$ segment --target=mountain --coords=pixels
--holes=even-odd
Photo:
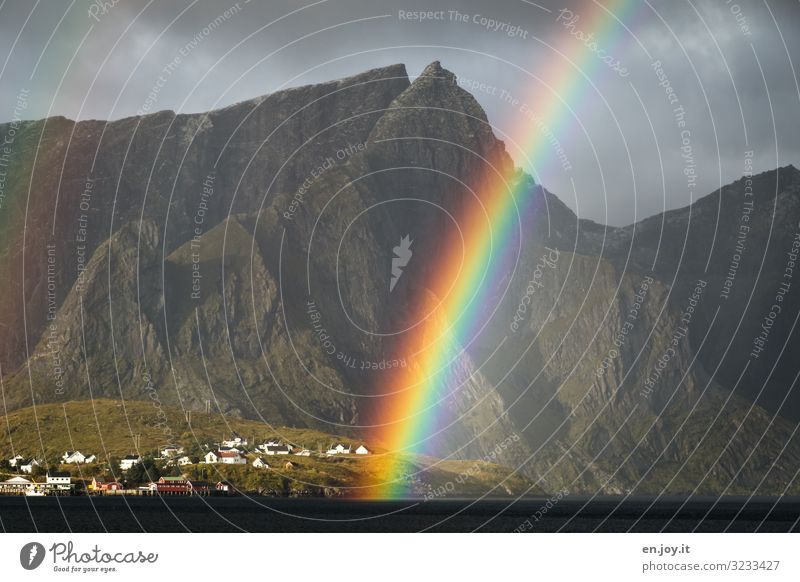
[[[7,289],[0,310],[3,393],[8,410],[46,402],[108,398],[171,405],[345,435],[362,435],[382,404],[375,391],[405,359],[394,337],[414,318],[414,306],[442,300],[429,288],[454,217],[496,185],[498,175],[508,179],[527,208],[518,238],[519,260],[500,271],[490,296],[494,314],[469,345],[452,345],[458,385],[441,406],[442,434],[436,456],[458,459],[488,458],[521,471],[546,491],[619,492],[779,493],[798,490],[800,400],[794,391],[798,291],[787,274],[797,230],[800,174],[792,165],[733,183],[687,206],[618,229],[578,218],[562,201],[515,167],[477,101],[436,61],[411,83],[402,64],[329,83],[291,89],[204,114],[180,115],[167,112],[110,122],[54,119],[0,126],[0,136],[15,132],[14,166],[0,218],[4,241],[0,263]],[[395,246],[409,235],[414,255],[390,292]]]

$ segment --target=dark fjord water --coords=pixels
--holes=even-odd
[[[5,532],[117,532],[128,531],[169,532],[185,531],[198,532],[377,532],[456,531],[511,532],[521,529],[534,532],[618,532],[622,531],[653,532],[689,532],[752,531],[775,532],[800,531],[800,499],[763,499],[725,498],[717,503],[712,499],[661,499],[653,505],[651,499],[642,498],[616,499],[565,499],[543,512],[546,499],[527,499],[513,503],[507,500],[481,500],[388,501],[382,502],[330,499],[287,499],[252,497],[209,498],[97,497],[28,498],[24,497],[0,497],[0,524]]]

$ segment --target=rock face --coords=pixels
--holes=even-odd
[[[109,397],[160,402],[336,432],[360,433],[375,414],[375,387],[402,357],[394,337],[406,326],[438,266],[435,260],[469,196],[480,196],[503,175],[529,208],[518,237],[519,261],[497,275],[493,317],[469,346],[453,345],[459,388],[444,405],[440,457],[483,458],[517,467],[547,489],[593,492],[798,492],[793,473],[800,464],[800,443],[793,426],[800,418],[800,400],[793,389],[800,291],[786,274],[798,228],[800,173],[791,166],[731,184],[689,206],[619,229],[581,220],[553,195],[517,171],[475,99],[437,61],[411,84],[401,64],[339,81],[287,90],[206,114],[178,115],[168,112],[111,122],[72,122],[62,118],[0,126],[0,136],[15,130],[13,166],[0,214],[0,266],[6,286],[0,309],[0,358],[6,406],[10,409],[38,402]],[[391,291],[393,249],[408,234],[415,254]],[[777,301],[782,312],[769,318]]]

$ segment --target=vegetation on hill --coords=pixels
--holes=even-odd
[[[367,488],[380,483],[392,466],[401,461],[415,495],[433,498],[461,496],[543,494],[542,490],[508,468],[480,461],[455,461],[405,454],[401,460],[368,442],[371,455],[318,456],[318,452],[337,442],[358,443],[362,441],[312,430],[270,426],[260,422],[211,414],[192,413],[190,417],[175,408],[156,408],[150,402],[95,400],[60,404],[46,404],[14,411],[0,419],[0,453],[5,460],[16,454],[44,459],[50,467],[58,466],[65,450],[74,450],[97,455],[98,462],[80,466],[69,466],[74,476],[88,480],[95,475],[121,477],[131,484],[140,484],[163,475],[186,475],[194,480],[228,481],[241,491],[275,495],[359,495]],[[234,433],[248,440],[248,465],[192,464],[181,468],[156,460],[159,448],[167,444],[179,444],[193,461],[198,461],[208,449]],[[268,440],[277,440],[313,450],[314,454],[306,458],[294,455],[263,456],[269,465],[269,469],[256,469],[251,463],[259,454],[254,445]],[[138,454],[145,458],[144,463],[124,475],[116,468],[119,458],[129,454]]]

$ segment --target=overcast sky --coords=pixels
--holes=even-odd
[[[744,174],[746,151],[753,151],[755,172],[800,162],[800,94],[792,64],[800,66],[800,3],[793,1],[659,0],[603,2],[604,10],[592,2],[504,0],[483,1],[343,0],[194,1],[98,0],[5,0],[0,7],[0,121],[62,115],[77,119],[116,119],[136,114],[143,109],[200,112],[291,86],[327,80],[394,63],[405,63],[412,78],[435,59],[466,82],[484,83],[473,91],[515,160],[583,217],[619,226],[670,208],[681,207]],[[443,11],[443,19],[416,22],[400,14],[421,9]],[[683,106],[685,126],[679,128],[673,109]],[[24,111],[18,106],[20,90],[28,91]],[[147,97],[162,76],[157,100]],[[687,138],[693,158],[681,158]],[[656,72],[653,62],[660,61],[666,80]],[[164,67],[178,58],[180,62],[165,74]],[[493,31],[481,17],[498,22]],[[451,9],[466,15],[466,22],[456,18]],[[665,85],[675,92],[670,105]],[[596,44],[581,38],[593,33]]]

